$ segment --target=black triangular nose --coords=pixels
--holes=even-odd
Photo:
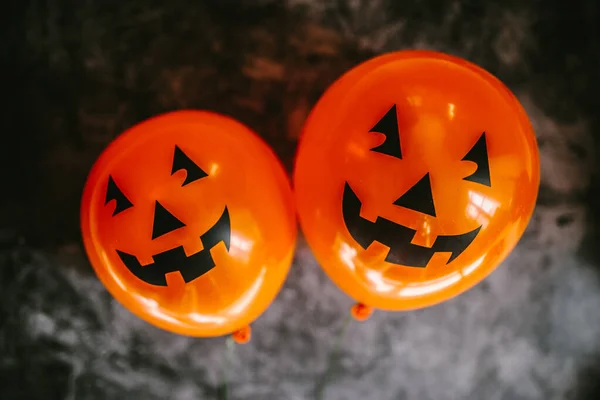
[[[424,177],[399,198],[394,203],[394,204],[420,212],[432,216],[436,216],[435,208],[433,200],[430,177],[428,172]]]
[[[185,224],[173,215],[156,200],[155,207],[154,218],[152,234],[152,239],[155,239],[165,234],[185,226]]]

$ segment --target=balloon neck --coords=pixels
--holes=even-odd
[[[358,304],[353,305],[351,309],[351,314],[354,319],[358,321],[365,321],[371,316],[373,312],[373,308],[364,304],[360,303],[356,303]]]
[[[243,344],[248,343],[251,338],[251,330],[250,326],[246,326],[232,333],[232,337],[235,342],[239,344]]]

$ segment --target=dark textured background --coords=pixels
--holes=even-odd
[[[232,115],[262,134],[290,168],[296,140],[304,118],[322,91],[347,68],[380,52],[406,48],[425,48],[445,51],[474,61],[500,77],[521,99],[536,129],[541,153],[542,179],[537,211],[518,248],[496,272],[471,291],[442,305],[410,313],[377,313],[368,322],[351,324],[325,390],[325,399],[426,400],[466,399],[487,400],[555,399],[600,400],[600,278],[598,232],[600,196],[598,171],[600,56],[598,1],[508,0],[499,3],[474,0],[387,1],[381,0],[195,1],[7,0],[3,5],[0,43],[2,80],[0,200],[0,399],[168,399],[179,400],[216,398],[225,339],[195,340],[160,331],[141,321],[113,301],[95,277],[83,253],[78,230],[79,199],[86,174],[101,149],[122,130],[156,113],[181,108],[204,108]],[[254,340],[234,351],[228,373],[230,398],[269,400],[311,399],[326,367],[328,354],[351,301],[323,275],[301,239],[295,262],[286,285],[271,308],[254,324]]]

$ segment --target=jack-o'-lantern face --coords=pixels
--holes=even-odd
[[[219,218],[201,234],[193,233],[187,235],[198,236],[202,243],[203,249],[190,255],[186,254],[184,246],[176,241],[171,248],[152,255],[153,263],[142,266],[136,255],[127,253],[118,249],[114,249],[123,263],[131,273],[144,282],[152,285],[167,286],[166,275],[178,271],[186,283],[191,282],[214,268],[215,264],[210,252],[213,246],[223,241],[228,251],[230,246],[231,238],[230,217],[226,204]],[[170,171],[172,178],[177,180],[181,186],[181,193],[173,193],[174,197],[208,198],[206,189],[199,187],[204,183],[200,180],[209,176],[201,167],[184,153],[179,146],[175,145],[173,155],[172,167]],[[188,229],[186,223],[172,213],[159,201],[155,199],[152,220],[152,229],[141,233],[146,235],[149,242],[155,240],[179,229]],[[118,186],[113,176],[109,175],[107,182],[105,207],[115,207],[112,216],[115,220],[110,222],[119,225],[128,224],[127,218],[135,212],[135,206]],[[185,180],[181,176],[173,177],[179,171],[185,171]]]
[[[231,118],[210,112],[183,110],[157,116],[133,126],[112,142],[97,159],[88,177],[82,198],[81,223],[85,248],[97,276],[115,298],[138,316],[164,329],[193,336],[214,336],[233,332],[246,326],[264,311],[281,287],[291,263],[296,235],[295,217],[291,189],[284,170],[274,154],[264,142],[248,128]]]
[[[409,267],[426,267],[433,255],[437,252],[449,253],[448,264],[457,258],[473,241],[481,229],[480,225],[467,232],[450,235],[446,234],[439,235],[430,247],[411,243],[418,231],[387,219],[378,217],[372,222],[360,216],[362,202],[347,181],[344,187],[342,205],[344,223],[352,236],[365,250],[375,241],[390,247],[384,261]],[[430,173],[425,171],[425,175],[397,198],[392,204],[434,218],[436,217],[436,202],[433,197]],[[402,160],[402,141],[398,126],[396,106],[394,105],[374,126],[369,132],[383,134],[384,142],[371,150],[376,153]],[[475,163],[475,171],[461,179],[487,187],[491,187],[490,171],[485,132],[483,132],[461,160]],[[437,201],[444,201],[438,197]]]
[[[299,143],[294,172],[294,185],[299,219],[307,241],[325,271],[339,287],[361,303],[382,309],[405,310],[428,306],[455,296],[486,277],[513,249],[526,227],[534,208],[539,181],[539,161],[535,135],[524,111],[516,98],[501,82],[477,66],[452,56],[426,51],[407,51],[382,55],[366,62],[349,71],[329,87],[309,115]]]

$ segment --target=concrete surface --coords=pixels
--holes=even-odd
[[[537,131],[542,159],[542,181],[536,214],[518,247],[495,273],[464,295],[435,307],[410,313],[376,313],[368,322],[350,324],[337,359],[327,359],[351,302],[324,275],[301,239],[287,283],[270,309],[254,325],[253,341],[234,350],[228,371],[230,399],[288,400],[312,399],[329,363],[333,372],[324,387],[324,399],[429,400],[507,400],[600,399],[600,275],[598,241],[599,170],[598,165],[598,90],[600,86],[600,43],[597,29],[598,7],[596,1],[508,1],[498,4],[476,1],[432,1],[402,2],[377,0],[204,1],[91,1],[34,0],[8,5],[2,36],[4,86],[0,218],[0,387],[1,399],[173,399],[215,399],[222,390],[219,372],[225,351],[225,339],[196,340],[167,333],[140,321],[113,300],[93,274],[81,246],[78,230],[78,202],[87,171],[103,147],[123,129],[158,112],[185,107],[206,108],[231,115],[263,134],[290,168],[295,142],[303,120],[321,92],[347,68],[380,52],[406,48],[431,48],[462,56],[499,75],[520,97]]]

